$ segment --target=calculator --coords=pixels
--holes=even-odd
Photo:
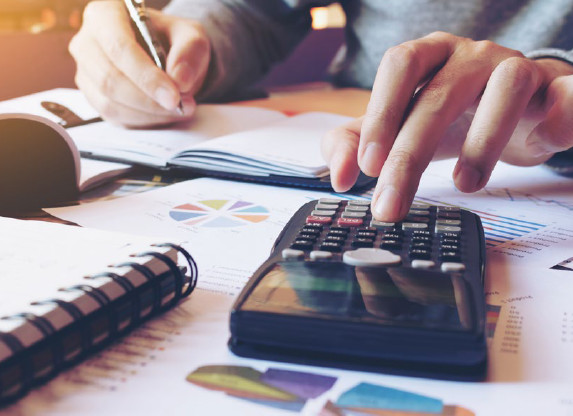
[[[233,306],[230,317],[230,349],[239,356],[358,370],[456,380],[480,380],[485,377],[487,364],[486,309],[484,292],[485,240],[479,216],[467,210],[456,207],[414,203],[403,221],[393,223],[377,221],[371,216],[370,201],[325,198],[307,203],[296,212],[278,237],[269,258],[253,275]]]

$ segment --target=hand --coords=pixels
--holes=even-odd
[[[200,89],[206,74],[210,58],[210,44],[204,31],[198,23],[185,19],[165,15],[150,9],[150,21],[160,37],[164,38],[169,44],[166,73],[159,69],[136,40],[123,2],[113,1],[97,1],[89,3],[85,9],[83,26],[70,43],[69,49],[77,64],[76,83],[90,102],[100,113],[107,120],[130,127],[146,127],[170,123],[191,117],[195,108],[194,94]],[[183,116],[177,112],[180,99],[183,103]]]
[[[406,216],[423,172],[433,158],[459,156],[453,175],[456,187],[464,192],[474,192],[485,186],[497,161],[502,160],[516,165],[527,166],[542,163],[555,153],[573,147],[573,66],[555,59],[532,60],[515,51],[488,41],[476,41],[438,32],[420,39],[404,43],[387,51],[380,63],[366,115],[328,134],[322,142],[323,153],[330,167],[333,187],[340,192],[348,190],[355,182],[360,169],[367,175],[379,178],[372,199],[372,213],[377,220],[396,221]]]

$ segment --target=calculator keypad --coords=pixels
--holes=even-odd
[[[464,246],[462,217],[460,207],[441,207],[419,203],[412,204],[410,210],[402,222],[384,222],[373,219],[370,210],[370,202],[363,200],[347,201],[330,198],[322,198],[316,203],[289,247],[283,251],[283,259],[319,261],[340,261],[354,265],[391,265],[400,264],[409,265],[414,268],[439,269],[446,272],[464,270]]]

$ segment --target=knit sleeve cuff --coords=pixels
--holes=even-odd
[[[538,49],[525,54],[526,57],[532,59],[540,59],[551,58],[560,60],[568,63],[573,66],[573,51],[569,51],[555,48],[544,48],[542,49]]]

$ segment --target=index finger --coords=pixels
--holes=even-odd
[[[132,29],[129,16],[123,4],[118,2],[117,6],[112,8],[108,7],[97,10],[99,2],[94,2],[86,11],[85,22],[91,26],[101,24],[103,15],[107,15],[105,19],[107,23],[105,31],[99,27],[91,27],[91,33],[98,33],[96,40],[104,52],[120,71],[146,94],[163,107],[169,110],[176,110],[179,104],[180,96],[178,89],[168,75],[155,65],[153,61],[139,44]],[[95,13],[94,17],[90,19],[89,13]]]

